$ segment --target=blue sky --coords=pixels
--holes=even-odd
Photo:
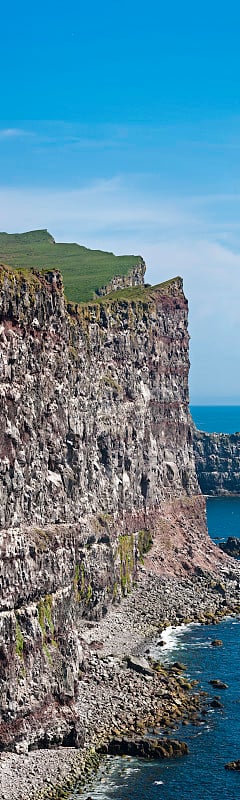
[[[47,227],[58,241],[77,241],[91,247],[101,247],[118,253],[129,252],[142,253],[148,265],[147,279],[153,283],[181,273],[190,305],[191,359],[191,401],[197,403],[240,403],[239,335],[240,305],[240,61],[239,35],[240,9],[236,3],[190,3],[134,2],[81,4],[71,1],[62,8],[54,0],[47,4],[44,0],[40,7],[28,2],[4,7],[1,12],[1,61],[5,79],[1,81],[0,154],[0,229],[10,232]]]

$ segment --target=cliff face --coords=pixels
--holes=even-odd
[[[67,314],[59,278],[49,276],[49,283],[34,276],[31,285],[3,271],[3,288],[1,300],[1,359],[0,522],[2,527],[18,526],[23,522],[40,524],[78,521],[86,513],[126,514],[160,506],[161,500],[197,489],[188,406],[188,352],[187,307],[180,280],[173,281],[167,288],[144,291],[136,301],[115,300],[88,306],[79,306],[77,313]]]
[[[194,449],[197,473],[199,484],[203,494],[210,495],[217,495],[240,494],[240,433],[230,434],[225,434],[207,433],[195,430],[194,433]]]
[[[118,297],[86,306],[66,306],[60,275],[56,273],[22,275],[2,267],[0,309],[1,317],[0,340],[1,377],[0,394],[0,525],[0,675],[1,689],[0,748],[33,744],[64,741],[74,742],[81,734],[75,723],[74,706],[82,652],[79,624],[82,615],[93,618],[106,611],[107,604],[129,590],[141,557],[164,514],[164,503],[199,494],[193,454],[191,424],[188,408],[188,351],[187,306],[180,278],[153,289],[135,290],[131,299]]]

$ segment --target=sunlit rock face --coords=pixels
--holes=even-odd
[[[36,280],[30,287],[5,276],[2,297],[1,332],[1,443],[0,521],[2,527],[17,526],[22,522],[39,523],[75,521],[88,512],[122,513],[158,506],[164,498],[197,490],[188,407],[188,352],[187,305],[179,279],[169,284],[165,290],[157,289],[136,302],[114,301],[79,307],[79,312],[71,315],[66,312],[60,281]]]
[[[79,624],[82,616],[95,618],[106,611],[107,605],[129,591],[137,569],[137,564],[154,532],[159,514],[163,515],[165,502],[181,500],[199,494],[193,453],[191,421],[188,408],[188,311],[181,280],[177,279],[154,289],[136,290],[136,296],[122,300],[105,298],[100,302],[76,307],[65,302],[60,273],[17,275],[6,268],[1,268],[0,325],[0,526],[1,557],[0,564],[0,677],[1,687],[0,748],[28,746],[37,743],[78,742],[82,735],[75,718],[74,703],[83,656]]]
[[[107,285],[100,288],[96,290],[96,294],[103,297],[107,294],[117,290],[129,287],[142,286],[144,285],[144,277],[146,270],[146,266],[143,260],[139,256],[139,261],[125,276],[121,275],[116,276],[111,279]]]

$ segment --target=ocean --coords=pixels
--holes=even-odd
[[[217,544],[218,541],[225,541],[230,536],[240,537],[240,497],[227,497],[219,498],[209,497],[207,501],[207,517],[209,534]],[[192,416],[197,428],[204,431],[209,432],[235,433],[240,430],[240,406],[190,406]]]
[[[191,405],[190,408],[191,413],[196,426],[200,430],[218,433],[234,433],[240,431],[240,406],[195,406]]]
[[[148,762],[138,759],[109,757],[104,761],[96,778],[80,794],[77,787],[71,796],[72,800],[78,800],[90,797],[94,800],[240,800],[240,772],[225,771],[224,766],[228,761],[240,758],[240,675],[239,671],[240,655],[240,619],[227,618],[217,626],[195,624],[166,629],[164,648],[152,643],[152,654],[168,663],[180,660],[186,664],[186,675],[199,681],[199,686],[213,696],[217,693],[209,683],[212,678],[217,678],[228,684],[228,689],[220,691],[223,710],[209,708],[199,725],[179,726],[172,735],[187,742],[190,754],[180,759],[171,759],[160,762]],[[229,535],[240,536],[240,498],[210,498],[207,502],[207,514],[209,534],[215,541],[227,539]],[[234,432],[240,429],[240,407],[200,407],[192,406],[191,411],[196,425],[203,430],[217,432]],[[216,637],[222,640],[223,647],[211,648],[211,641]]]

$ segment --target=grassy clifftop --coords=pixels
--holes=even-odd
[[[9,265],[16,269],[31,269],[46,270],[57,269],[62,272],[66,296],[72,302],[91,301],[96,291],[107,284],[116,276],[126,276],[134,266],[143,262],[142,257],[133,255],[125,256],[116,256],[112,253],[96,250],[92,250],[77,244],[57,244],[47,230],[38,230],[20,234],[14,234],[0,233],[0,261]]]

